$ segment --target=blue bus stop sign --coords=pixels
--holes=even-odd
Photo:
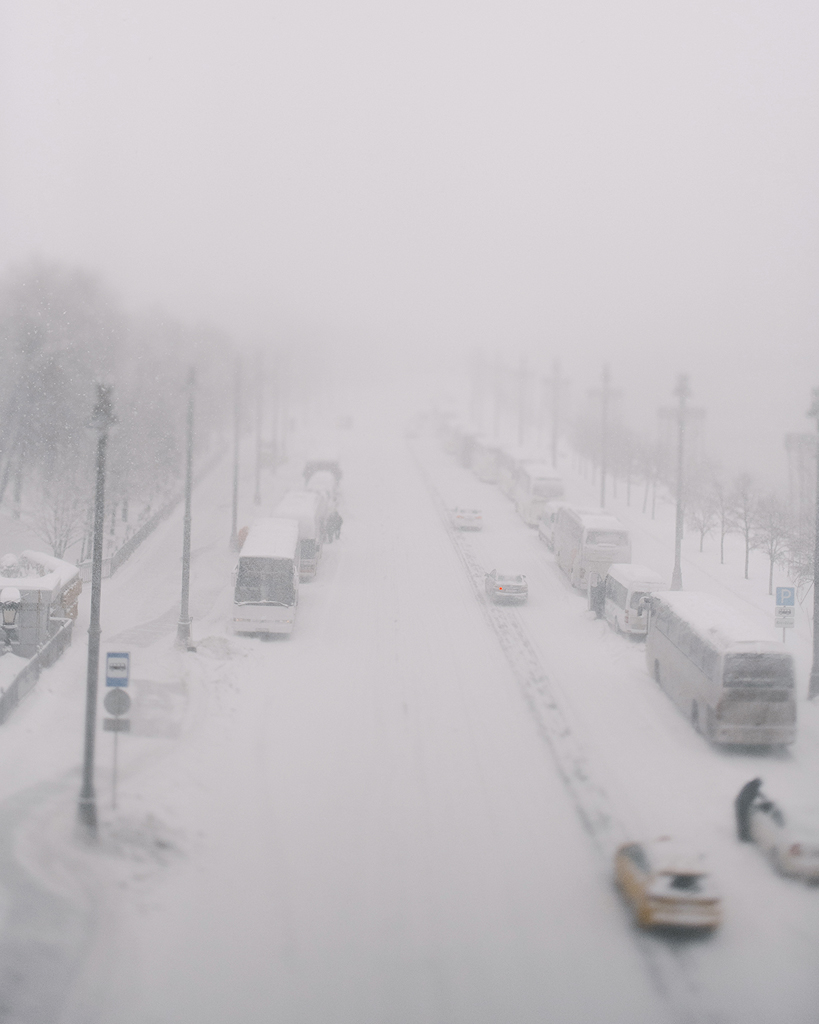
[[[106,658],[106,687],[127,687],[129,682],[130,662],[130,656],[129,652],[121,653],[108,652]]]

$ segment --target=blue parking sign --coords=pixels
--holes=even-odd
[[[780,607],[795,606],[795,588],[791,587],[776,587],[776,606]]]

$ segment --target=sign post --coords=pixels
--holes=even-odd
[[[106,659],[106,687],[113,687],[105,694],[104,703],[106,711],[114,717],[103,719],[103,729],[114,733],[113,744],[112,808],[116,809],[117,770],[118,760],[118,733],[130,731],[130,719],[122,717],[130,710],[131,700],[127,690],[130,673],[130,656],[128,652],[120,653],[108,652]]]
[[[786,630],[795,626],[795,587],[776,587],[776,594],[775,619],[775,627],[783,629],[783,643],[785,642],[786,634]]]

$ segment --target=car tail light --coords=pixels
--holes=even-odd
[[[629,610],[626,610],[625,613],[624,620],[625,624],[629,624]]]
[[[791,846],[789,850],[789,854],[796,857],[801,856],[803,851],[800,843],[796,843]]]

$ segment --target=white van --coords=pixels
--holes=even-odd
[[[630,563],[615,563],[610,566],[605,581],[605,592],[604,615],[606,619],[616,632],[644,636],[647,630],[648,617],[646,603],[640,600],[652,592],[664,589],[664,582],[661,576],[646,566]]]
[[[538,534],[539,538],[550,550],[554,550],[554,538],[557,516],[561,508],[566,507],[571,507],[569,502],[561,501],[553,501],[547,503],[538,522]]]

